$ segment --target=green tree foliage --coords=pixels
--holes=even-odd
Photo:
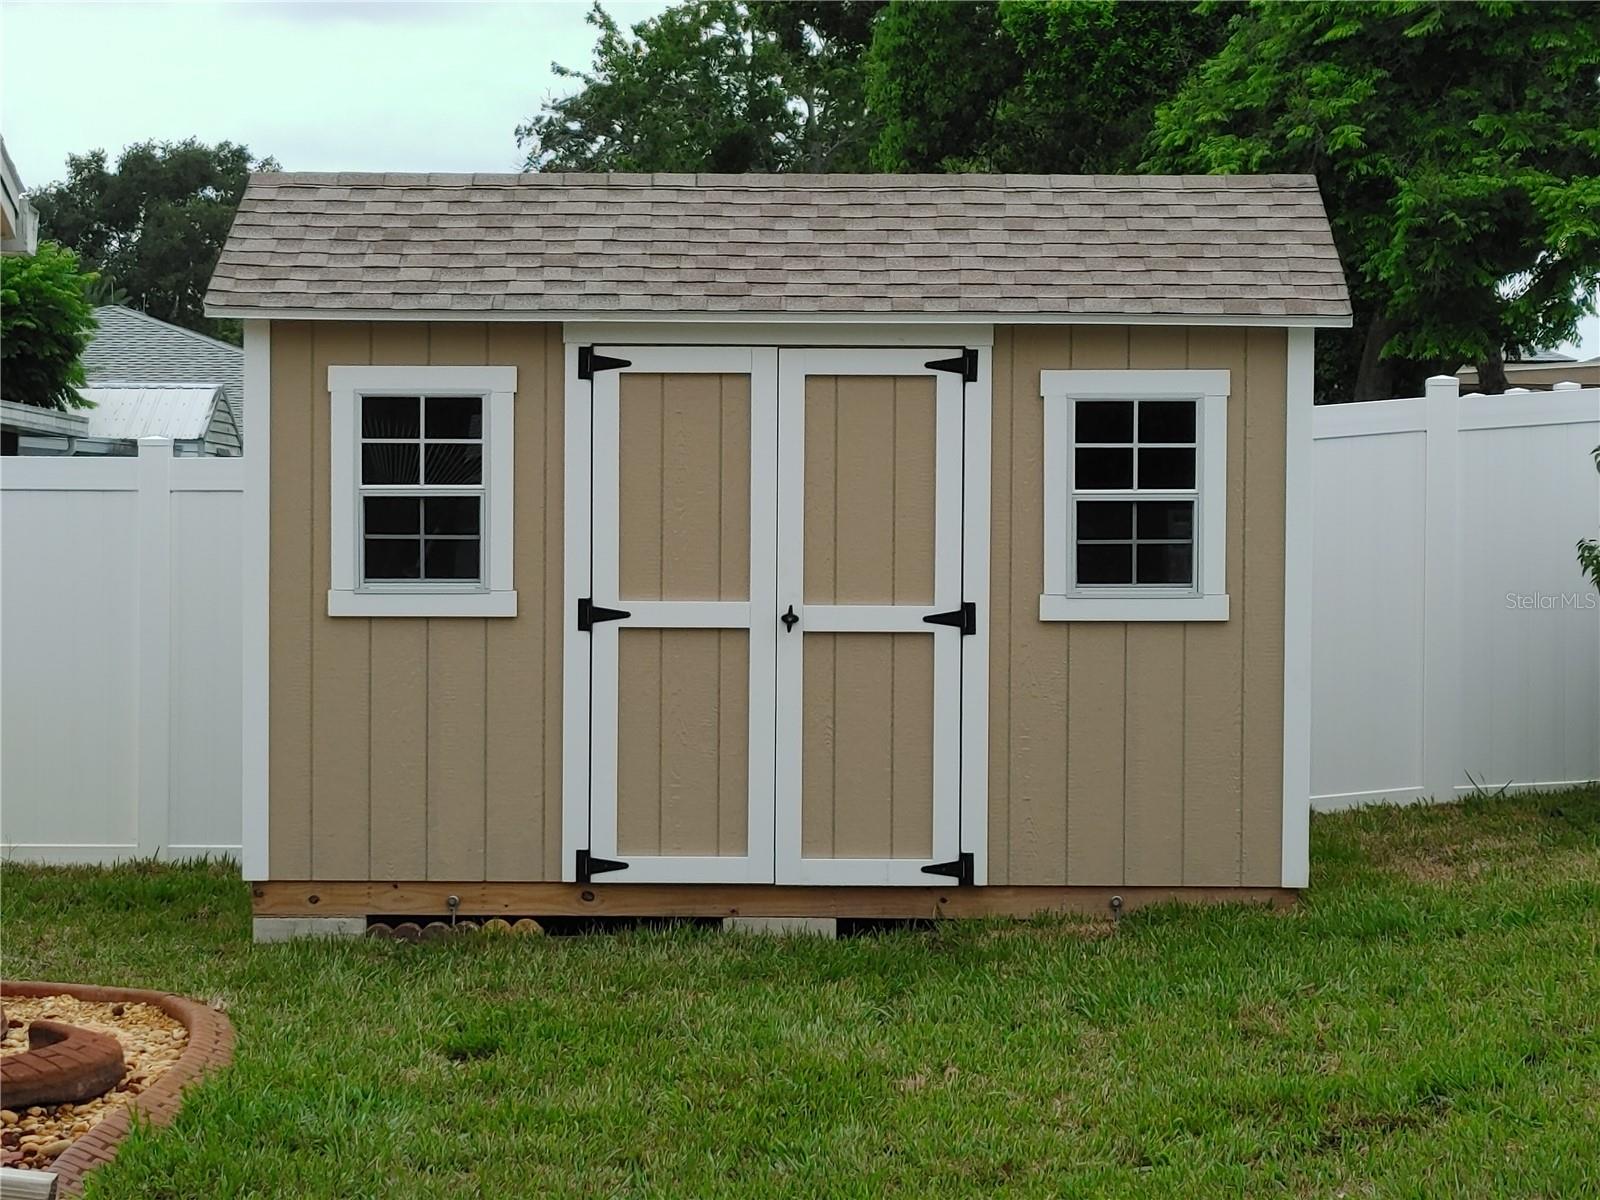
[[[1578,560],[1580,568],[1596,589],[1600,591],[1600,540],[1592,539],[1584,539],[1577,542]],[[1592,452],[1597,471],[1600,471],[1600,446]]]
[[[1419,393],[1425,375],[1479,362],[1482,379],[1493,389],[1501,356],[1570,339],[1591,302],[1586,284],[1600,271],[1600,4],[1434,3],[1318,3],[1258,4],[1232,20],[1228,42],[1159,109],[1148,168],[1207,172],[1300,171],[1317,175],[1352,291],[1358,324],[1343,344],[1329,345],[1324,399],[1364,399]]]
[[[848,171],[864,169],[877,129],[866,120],[862,58],[869,43],[876,3],[854,0],[842,2],[690,0],[636,26],[627,34],[597,2],[587,19],[599,31],[592,70],[580,71],[553,64],[556,75],[582,83],[574,95],[550,101],[516,131],[530,170],[603,171]]]
[[[40,241],[36,254],[0,256],[0,382],[5,400],[60,410],[88,406],[74,389],[85,384],[80,357],[96,325],[86,291],[93,277],[80,272],[77,256],[52,242]]]
[[[1100,0],[1014,0],[998,4],[946,4],[897,0],[880,16],[869,60],[869,100],[884,124],[873,160],[883,170],[961,170],[1058,173],[1107,173],[1134,170],[1143,154],[1157,104],[1169,98],[1180,81],[1222,43],[1226,30],[1225,16],[1186,4],[1139,4]]]
[[[225,141],[211,147],[191,139],[176,143],[143,142],[124,149],[112,169],[103,150],[68,156],[68,179],[32,193],[43,233],[76,251],[85,265],[111,278],[133,306],[164,320],[238,343],[238,322],[207,319],[203,311],[203,297],[251,170],[277,170],[274,159],[253,160],[248,148]]]

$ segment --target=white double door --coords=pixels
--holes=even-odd
[[[973,872],[962,836],[964,720],[982,681],[963,680],[963,651],[976,643],[977,607],[965,592],[980,564],[964,560],[965,390],[972,360],[946,350],[603,346],[584,352],[587,394],[569,405],[569,420],[588,418],[588,579],[572,581],[576,628],[569,641],[567,718],[587,724],[587,771],[568,771],[568,788],[587,787],[586,828],[567,830],[567,878],[613,882],[745,882],[848,885],[947,885]]]

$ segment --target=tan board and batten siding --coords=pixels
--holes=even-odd
[[[1216,327],[1019,326],[996,329],[990,717],[990,876],[993,884],[1276,885],[1281,882],[1283,653],[1287,338],[1284,330]],[[1044,369],[1224,368],[1230,371],[1227,552],[1228,622],[1171,623],[1041,623],[1043,431],[1038,375]]]
[[[271,331],[271,551],[269,597],[269,868],[272,879],[515,880],[559,878],[563,351],[559,326],[541,324],[274,322]],[[515,427],[515,577],[520,615],[513,619],[331,618],[326,614],[330,567],[328,365],[365,364],[514,364],[518,369]]]
[[[1016,885],[1276,886],[1281,880],[1284,494],[1287,339],[1282,328],[1015,326],[995,329],[991,629],[989,882]],[[270,584],[270,877],[282,880],[556,880],[560,878],[563,358],[560,326],[551,324],[272,322],[272,506]],[[520,615],[505,619],[328,618],[329,546],[329,364],[516,364],[516,584]],[[1063,623],[1038,620],[1043,554],[1042,369],[1220,367],[1230,371],[1227,570],[1232,619],[1217,623]],[[668,728],[682,704],[624,706],[622,732],[660,730],[658,757],[618,776],[627,796],[621,829],[628,843],[686,852],[740,853],[744,829],[735,790],[743,747],[740,647],[714,631],[641,632],[623,662],[644,679],[675,678],[709,699],[694,727]],[[729,414],[737,425],[742,382],[720,381],[715,407],[657,389],[655,435],[647,418],[624,436],[623,454],[646,464],[659,437],[656,473],[625,471],[624,521],[657,521],[663,538],[689,510],[714,513],[720,528],[689,520],[682,549],[624,536],[624,588],[745,594],[737,529],[739,455],[726,452]],[[849,834],[851,852],[896,853],[925,839],[917,807],[889,808],[890,824]],[[909,553],[885,578],[855,576],[878,593],[839,600],[906,599],[927,585]],[[670,776],[716,786],[669,846],[669,815],[686,797],[662,782]],[[716,749],[664,764],[668,744],[710,739],[714,712]],[[910,493],[921,484],[910,438],[892,474]],[[842,521],[841,556],[874,531]],[[840,805],[830,800],[828,830],[807,825],[807,839],[835,838]],[[844,495],[808,484],[807,508]],[[808,441],[826,397],[808,397]],[[811,527],[808,510],[807,591],[813,590]],[[908,638],[905,681],[919,668]],[[807,472],[828,466],[808,445]],[[706,456],[702,473],[687,471],[688,456]],[[719,441],[699,436],[715,415]],[[830,756],[829,775],[854,774]]]

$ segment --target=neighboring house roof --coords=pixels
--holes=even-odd
[[[223,387],[242,435],[244,423],[243,400],[243,351],[239,348],[124,306],[111,305],[94,309],[99,326],[81,358],[91,389],[117,384],[145,389],[159,389],[174,385],[205,384]],[[143,436],[133,434],[103,436]]]
[[[156,437],[195,441],[215,438],[218,411],[221,407],[226,436],[236,429],[222,388],[214,383],[166,387],[94,386],[77,389],[94,407],[80,410],[87,418],[86,437],[121,439]]]
[[[1508,385],[1547,388],[1558,382],[1577,382],[1586,387],[1600,386],[1600,357],[1578,360],[1551,352],[1542,352],[1525,358],[1504,362],[1504,369]],[[1463,366],[1455,375],[1465,386],[1476,386],[1480,380],[1476,366]]]
[[[3,138],[0,138],[0,253],[33,253],[37,247],[37,214],[25,194],[25,190],[16,168],[5,148]]]
[[[259,174],[251,179],[211,283],[208,310],[229,315],[477,312],[552,318],[642,316],[968,317],[1218,315],[1349,325],[1350,303],[1322,201],[1312,176],[637,175]]]
[[[87,432],[87,418],[82,410],[61,410],[9,401],[0,401],[0,427],[10,431],[52,436],[85,436]]]

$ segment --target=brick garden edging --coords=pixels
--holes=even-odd
[[[170,1124],[181,1104],[183,1089],[204,1074],[231,1062],[234,1037],[232,1023],[221,1013],[192,999],[154,990],[32,981],[0,981],[0,996],[40,998],[66,994],[92,1002],[149,1004],[183,1024],[189,1034],[183,1052],[176,1062],[141,1094],[107,1115],[54,1161],[49,1169],[57,1175],[60,1195],[80,1194],[86,1172],[111,1160],[129,1131],[133,1112],[158,1125]]]

